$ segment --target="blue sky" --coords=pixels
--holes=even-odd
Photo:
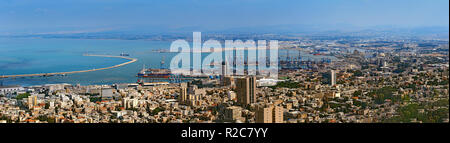
[[[0,33],[18,33],[22,32],[35,33],[75,31],[84,32],[91,32],[117,29],[145,27],[152,28],[164,27],[169,28],[198,27],[210,29],[222,29],[242,27],[274,26],[279,25],[314,25],[326,27],[332,25],[348,25],[358,27],[367,27],[388,25],[392,26],[407,27],[440,26],[449,26],[449,0],[443,0],[157,0],[43,0],[39,1],[29,0],[0,0]]]

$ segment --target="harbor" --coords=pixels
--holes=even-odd
[[[33,77],[40,76],[44,77],[51,76],[60,75],[64,75],[62,76],[69,74],[81,73],[97,71],[110,69],[119,67],[127,65],[133,63],[137,61],[137,59],[123,56],[102,55],[97,55],[87,54],[82,55],[85,56],[90,56],[101,57],[116,58],[120,58],[130,60],[127,62],[123,63],[108,67],[94,69],[86,70],[74,71],[64,72],[46,73],[29,74],[11,75],[2,75],[1,78],[9,78],[26,77]]]

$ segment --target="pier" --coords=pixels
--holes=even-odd
[[[86,70],[74,71],[64,72],[46,73],[29,74],[11,75],[1,75],[0,78],[8,78],[25,77],[43,76],[45,76],[65,75],[70,74],[81,73],[97,71],[110,69],[119,67],[136,62],[138,60],[134,58],[132,58],[121,56],[103,55],[97,55],[85,54],[82,56],[90,56],[101,57],[120,58],[130,60],[130,61],[112,66],[103,68],[94,69]]]

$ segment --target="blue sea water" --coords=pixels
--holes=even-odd
[[[68,39],[14,38],[0,38],[0,75],[8,75],[45,73],[62,72],[84,70],[107,67],[126,62],[128,60],[117,58],[83,56],[83,54],[114,55],[119,55],[122,53],[128,53],[133,58],[137,58],[138,61],[121,67],[99,71],[71,74],[64,76],[38,77],[8,78],[0,80],[3,85],[20,85],[24,86],[63,83],[87,85],[100,84],[131,83],[135,83],[137,80],[136,74],[142,69],[144,64],[148,68],[160,68],[162,58],[166,63],[161,67],[168,68],[171,60],[178,53],[164,53],[154,52],[154,50],[166,50],[170,49],[171,41],[122,40],[109,40],[87,39]],[[296,55],[298,51],[293,51],[279,50],[280,59],[286,54]],[[323,58],[323,56],[314,56],[309,54],[301,53],[303,59]],[[202,54],[203,59],[208,54]]]
[[[0,75],[11,75],[22,74],[45,73],[84,70],[107,67],[125,62],[128,60],[117,58],[97,57],[83,56],[83,54],[118,55],[122,53],[129,53],[130,57],[137,58],[137,62],[120,67],[106,70],[83,73],[71,74],[64,76],[40,77],[10,78],[0,80],[5,85],[20,85],[24,86],[48,84],[59,83],[80,84],[84,85],[97,84],[132,83],[137,81],[136,75],[145,63],[147,67],[160,68],[160,59],[164,56],[167,61],[177,53],[156,53],[151,50],[158,49],[169,49],[171,42],[165,41],[111,40],[66,39],[43,39],[21,38],[0,38]]]

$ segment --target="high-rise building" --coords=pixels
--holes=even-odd
[[[331,70],[331,84],[332,86],[336,85],[336,71],[335,70]]]
[[[36,95],[32,95],[28,97],[28,103],[29,109],[33,109],[35,105],[36,107],[37,103],[37,96]]]
[[[228,91],[227,94],[228,100],[236,100],[236,93],[232,91]]]
[[[187,103],[187,104],[191,106],[200,106],[202,103],[202,95],[200,94],[191,94],[187,96],[189,97]]]
[[[101,98],[104,99],[112,99],[113,97],[113,88],[102,88],[100,92]]]
[[[242,117],[241,108],[237,106],[230,106],[232,107],[227,107],[224,111],[224,120],[228,122],[236,121],[237,120],[242,121],[246,120]]]
[[[271,105],[267,105],[269,106],[258,106],[256,109],[255,115],[255,119],[256,123],[283,123],[283,107]]]
[[[242,105],[248,105],[252,103],[256,103],[256,77],[254,76],[250,76],[252,77],[237,78],[236,81],[236,91],[238,103],[239,103]]]
[[[221,81],[221,86],[232,86],[233,82],[233,78],[232,75],[228,75],[231,74],[227,71],[229,70],[228,67],[227,63],[226,62],[222,62],[222,75],[220,76],[221,78],[220,77]]]
[[[225,78],[224,76],[221,82],[222,86],[230,86],[232,88],[236,87],[235,86],[234,82],[234,78],[230,76],[226,76]]]
[[[255,119],[256,123],[272,123],[272,118],[273,118],[272,114],[273,112],[272,107],[257,107],[256,110],[255,115]]]
[[[279,106],[275,106],[273,109],[273,111],[272,115],[273,115],[272,119],[273,123],[283,123],[283,107]]]
[[[202,101],[201,103],[202,97],[204,97],[206,95],[206,91],[203,89],[198,89],[196,85],[192,85],[188,83],[181,83],[180,88],[180,94],[178,98],[180,104],[195,106],[201,105]]]
[[[180,87],[180,91],[179,102],[183,104],[185,104],[188,99],[188,89],[187,85],[188,87],[187,83],[181,83]]]
[[[221,74],[223,75],[220,77],[224,77],[228,76],[228,74],[227,69],[228,71],[227,67],[228,69],[227,64],[224,60],[222,63],[222,68],[221,66],[222,72]]]
[[[128,109],[129,108],[128,103],[129,97],[124,97],[126,98],[122,98],[123,104],[122,102],[124,109]]]

